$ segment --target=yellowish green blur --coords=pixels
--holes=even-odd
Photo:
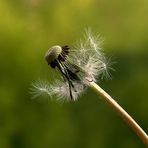
[[[130,128],[112,111],[110,107],[99,98],[92,90],[88,89],[78,101],[63,104],[52,101],[48,98],[31,99],[32,96],[28,93],[31,83],[39,79],[53,81],[60,76],[53,70],[49,68],[44,58],[45,52],[54,45],[68,45],[72,48],[79,40],[83,38],[85,28],[91,27],[94,33],[99,33],[104,40],[103,47],[105,52],[108,57],[112,56],[112,60],[116,62],[113,66],[115,72],[111,72],[112,76],[112,80],[107,80],[99,81],[100,86],[112,95],[117,101],[121,105],[125,108],[142,127],[148,133],[148,0],[142,0],[62,0],[0,0],[0,148],[142,148],[144,146]]]

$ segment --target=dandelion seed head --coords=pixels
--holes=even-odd
[[[56,100],[61,100],[65,101],[74,100],[74,101],[83,93],[86,88],[86,80],[93,81],[97,81],[98,79],[99,78],[110,77],[110,73],[109,73],[108,69],[111,69],[110,58],[109,60],[106,58],[104,53],[100,45],[101,45],[99,38],[99,36],[93,36],[90,30],[87,30],[85,38],[85,41],[80,41],[79,45],[72,50],[74,52],[71,52],[71,49],[67,46],[65,46],[61,47],[57,45],[52,47],[46,52],[45,57],[45,58],[48,63],[52,68],[56,68],[61,74],[62,77],[53,84],[50,85],[45,82],[41,82],[33,84],[33,92],[34,96],[46,95],[52,97],[50,96],[54,96],[58,99]]]

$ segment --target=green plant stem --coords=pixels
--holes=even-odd
[[[101,96],[103,100],[107,102],[118,115],[128,124],[139,137],[148,148],[148,136],[144,131],[136,122],[121,106],[106,92],[99,86],[94,82],[93,81],[91,82],[87,80],[86,84],[87,82],[87,86],[88,85],[94,90],[98,93],[97,94]]]

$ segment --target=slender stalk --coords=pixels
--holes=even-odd
[[[88,85],[94,90],[101,96],[103,100],[107,102],[118,115],[119,113],[119,115],[133,130],[139,137],[148,148],[148,136],[144,131],[136,122],[121,106],[106,92],[99,86],[94,82],[93,81],[91,82],[87,80],[86,84],[87,82],[87,86]]]

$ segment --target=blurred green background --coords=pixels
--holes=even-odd
[[[92,148],[140,148],[145,147],[133,132],[114,112],[109,106],[105,103],[90,89],[77,101],[73,103],[64,103],[62,104],[43,98],[32,100],[29,92],[30,84],[40,78],[51,82],[54,78],[54,72],[49,68],[44,60],[44,54],[49,47],[56,44],[73,46],[83,36],[85,28],[91,27],[93,32],[99,33],[104,40],[103,47],[107,56],[113,56],[113,60],[117,63],[113,67],[116,71],[112,72],[112,80],[104,80],[99,84],[116,99],[136,120],[147,133],[148,131],[148,53],[148,0],[142,0],[62,0],[0,0],[0,148]]]

